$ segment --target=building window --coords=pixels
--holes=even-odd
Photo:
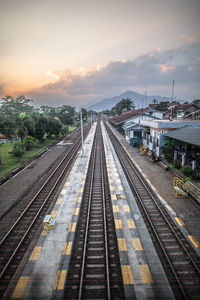
[[[159,139],[157,137],[156,141],[156,145],[158,148],[159,144]]]

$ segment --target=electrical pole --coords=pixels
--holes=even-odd
[[[84,155],[84,151],[83,138],[83,128],[82,113],[82,107],[80,113],[81,128],[81,138],[82,144],[81,155]]]

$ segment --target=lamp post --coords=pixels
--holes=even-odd
[[[84,151],[83,138],[83,128],[82,113],[82,109],[81,107],[80,116],[81,130],[81,138],[82,144],[81,153],[82,157],[84,155]]]

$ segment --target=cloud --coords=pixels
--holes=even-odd
[[[187,44],[191,45],[195,43],[199,40],[199,36],[195,35],[184,34],[180,36],[180,39],[185,41]]]
[[[141,93],[144,93],[145,82],[147,82],[148,90],[148,94],[161,94],[161,96],[170,96],[172,81],[175,80],[175,89],[177,98],[187,99],[200,96],[200,73],[199,54],[194,45],[187,45],[181,48],[171,49],[167,51],[156,51],[140,56],[133,60],[123,60],[113,61],[105,65],[98,65],[93,68],[79,68],[75,73],[70,69],[53,71],[49,71],[49,75],[53,77],[53,81],[37,89],[29,91],[28,95],[35,100],[37,105],[42,105],[46,104],[56,106],[66,104],[76,106],[80,106],[92,100],[116,95],[127,90],[135,90]]]

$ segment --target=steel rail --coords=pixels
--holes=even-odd
[[[111,299],[110,284],[109,265],[108,246],[107,233],[107,228],[106,211],[105,193],[105,177],[103,165],[105,164],[105,157],[103,160],[104,148],[103,142],[102,139],[102,135],[101,137],[101,149],[103,149],[103,151],[101,151],[101,158],[100,156],[101,161],[102,185],[102,192],[103,209],[104,227],[105,248],[106,264],[106,268],[107,286],[107,296],[108,300],[110,300]]]
[[[119,148],[114,146],[114,143],[113,145],[117,153],[119,160],[126,175],[129,183],[132,189],[135,193],[149,223],[157,240],[170,267],[177,282],[184,299],[188,299],[188,296],[170,260],[169,256],[165,250],[165,249],[157,233],[154,225],[152,222],[144,205],[140,195],[135,187],[132,179],[127,169],[127,167],[125,163],[118,153]],[[174,235],[177,241],[182,248],[185,253],[190,260],[191,263],[196,270],[196,271],[200,276],[200,270],[178,236],[174,229],[171,225],[163,212],[157,203],[156,198],[152,193],[150,189],[135,166],[133,162],[129,156],[121,145],[119,141],[118,141],[115,136],[114,139],[116,143],[120,148],[125,156],[128,162],[148,194],[153,201],[156,207],[159,211],[162,216]],[[110,128],[106,125],[107,131],[111,132],[111,136],[114,136]]]
[[[79,291],[78,295],[78,299],[80,300],[82,299],[82,295],[83,283],[85,267],[86,255],[87,247],[88,233],[90,217],[91,207],[93,188],[94,177],[95,163],[95,159],[97,152],[97,130],[101,130],[97,127],[94,143],[94,157],[92,163],[91,182],[90,180],[89,194],[88,203],[87,216],[85,234],[84,245],[82,263],[80,281]],[[106,267],[106,271],[107,293],[107,299],[110,300],[111,298],[110,291],[110,287],[109,266],[108,251],[107,230],[106,212],[105,205],[105,183],[104,185],[105,180],[103,164],[103,151],[99,151],[101,152],[100,161],[101,176],[102,194],[103,209],[104,229],[104,241],[105,245]],[[101,140],[100,146],[102,150],[103,148],[102,138]]]
[[[68,162],[67,163],[62,171],[59,175],[57,179],[54,183],[44,201],[42,205],[37,212],[31,223],[16,247],[0,274],[0,279],[1,279],[12,260],[31,229],[37,219],[43,208],[52,194],[56,187],[59,181],[73,160],[76,155],[78,150],[80,147],[80,138],[81,140],[80,136],[79,138],[71,148],[69,149],[64,157],[45,182],[39,190],[25,209],[4,237],[0,242],[0,246],[4,243],[9,236],[17,225],[22,219],[23,217],[30,207],[34,202],[45,187],[64,161],[68,158],[69,158]]]
[[[90,216],[91,205],[92,197],[93,184],[92,184],[94,180],[95,159],[93,159],[92,164],[92,170],[91,183],[89,189],[89,196],[87,214],[86,224],[85,235],[84,243],[83,254],[82,263],[80,279],[80,284],[79,288],[78,299],[81,300],[82,296],[83,282],[85,266],[86,254],[87,243],[88,237],[88,232]],[[97,144],[94,144],[94,149],[96,155],[97,148]]]

